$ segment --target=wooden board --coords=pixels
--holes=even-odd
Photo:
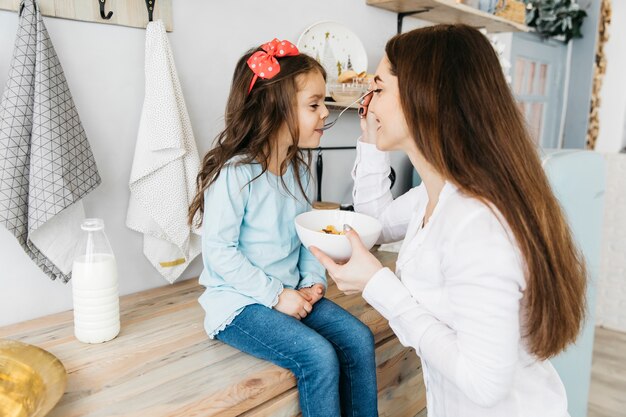
[[[56,355],[68,370],[68,384],[64,395],[48,417],[136,417],[237,416],[247,413],[251,417],[282,415],[291,416],[298,414],[296,382],[292,372],[267,362],[254,358],[216,340],[209,340],[203,329],[204,312],[197,301],[203,290],[195,278],[172,285],[121,297],[121,334],[113,340],[102,344],[90,345],[78,342],[73,335],[73,317],[70,311],[0,328],[0,338],[8,338],[36,345]],[[380,416],[413,417],[425,407],[425,399],[420,363],[414,351],[400,345],[384,319],[358,295],[346,296],[329,280],[327,296],[364,322],[375,334],[378,369]],[[385,266],[394,268],[396,253],[374,252]]]
[[[367,4],[373,6],[399,13],[412,12],[421,12],[414,17],[435,23],[451,24],[462,23],[479,28],[485,28],[489,33],[508,32],[516,32],[521,31],[526,32],[530,30],[527,26],[490,14],[464,4],[459,3],[455,0],[367,0]]]
[[[377,345],[376,351],[377,361],[377,375],[379,407],[379,417],[414,417],[426,407],[426,398],[420,362],[413,349],[404,348],[394,336]],[[264,404],[241,415],[240,417],[294,417],[301,416],[298,404],[298,390],[294,388],[286,393]]]
[[[626,409],[626,333],[616,331],[596,326],[589,396],[589,404],[588,417],[610,417],[623,416]]]
[[[45,16],[98,23],[127,26],[141,28],[145,28],[148,22],[148,15],[145,0],[106,0],[104,13],[113,12],[111,19],[107,20],[100,18],[99,0],[38,0],[41,14]],[[172,20],[172,0],[156,0],[153,20],[162,19],[168,32],[173,31]],[[18,10],[21,0],[0,0],[0,9],[14,11]]]

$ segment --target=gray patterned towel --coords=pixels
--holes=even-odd
[[[15,47],[7,83],[0,101],[0,221],[16,238],[25,251],[44,272],[53,279],[60,278],[65,282],[69,281],[76,242],[80,235],[80,222],[85,217],[81,199],[102,182],[60,64],[34,0],[23,0],[20,8],[21,12]]]

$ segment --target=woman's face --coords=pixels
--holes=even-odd
[[[297,94],[297,109],[299,133],[298,147],[303,148],[314,148],[319,146],[323,132],[322,128],[329,112],[324,104],[325,92],[325,82],[321,73],[317,71],[313,71],[299,76],[297,82],[298,82],[299,90]]]
[[[384,151],[399,150],[407,151],[415,146],[414,141],[411,136],[401,107],[397,76],[392,75],[389,61],[386,56],[381,61],[376,71],[373,88],[376,89],[370,102],[368,107],[368,111],[374,114],[377,125],[377,137],[376,142],[377,148]]]

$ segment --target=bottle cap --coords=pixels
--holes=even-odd
[[[85,231],[94,231],[101,230],[104,228],[104,224],[103,219],[97,218],[87,218],[89,219],[85,219],[81,225],[81,229]]]

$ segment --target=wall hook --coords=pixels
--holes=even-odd
[[[113,12],[111,11],[107,12],[109,13],[105,15],[105,4],[106,0],[99,0],[100,12],[101,18],[107,20],[111,19]]]
[[[153,12],[156,1],[157,0],[145,0],[146,6],[148,11],[149,21],[152,22],[153,20]]]

